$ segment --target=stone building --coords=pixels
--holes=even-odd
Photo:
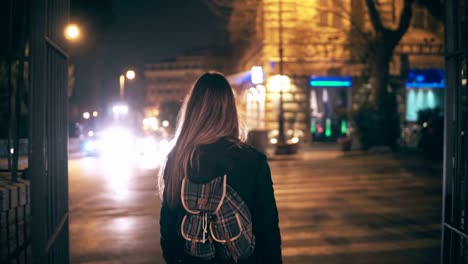
[[[279,90],[278,81],[280,72],[287,77],[288,84],[283,85],[283,101],[285,128],[289,132],[299,130],[304,136],[304,141],[310,141],[312,134],[315,139],[335,139],[345,132],[348,125],[348,115],[353,103],[353,93],[366,84],[368,80],[368,71],[365,61],[365,50],[362,46],[362,39],[372,31],[365,0],[307,0],[301,1],[289,0],[235,1],[229,24],[231,40],[236,48],[236,73],[229,77],[231,82],[240,92],[240,99],[248,127],[252,129],[262,128],[272,131],[278,129]],[[391,77],[401,83],[401,109],[402,115],[407,110],[404,103],[408,98],[421,101],[431,97],[439,98],[439,94],[427,97],[426,93],[443,85],[443,79],[434,87],[424,82],[426,75],[425,69],[438,70],[443,72],[443,27],[424,9],[414,6],[411,26],[396,49],[390,67]],[[381,0],[376,4],[384,25],[394,28],[398,25],[403,0]],[[263,70],[264,83],[254,84],[250,79],[252,66],[260,66]],[[413,118],[415,109],[408,115]],[[411,83],[408,89],[404,89],[407,83]],[[409,75],[414,77],[407,81]],[[438,100],[434,105],[444,100]]]

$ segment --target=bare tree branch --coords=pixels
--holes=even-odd
[[[230,14],[229,14],[232,9],[233,3],[233,1],[225,0],[201,0],[215,16],[225,21],[229,20],[230,16]]]
[[[413,0],[405,0],[404,2],[404,6],[402,10],[398,27],[395,32],[396,42],[398,43],[401,38],[406,33],[410,26],[412,16],[413,4]]]
[[[380,32],[384,31],[384,27],[381,19],[380,14],[376,7],[374,0],[366,0],[366,4],[369,12],[368,12],[370,17],[371,23],[373,27],[376,32]]]
[[[436,18],[439,22],[443,22],[444,21],[445,13],[444,14],[445,8],[444,10],[445,1],[437,0],[416,0],[416,3],[418,6],[426,8],[434,18]]]

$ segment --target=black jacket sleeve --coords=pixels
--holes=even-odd
[[[274,195],[273,184],[270,169],[265,156],[261,155],[260,162],[261,166],[257,178],[255,189],[257,191],[255,194],[254,207],[252,214],[253,231],[256,238],[255,255],[257,259],[257,263],[277,264],[282,263],[281,244],[281,240],[277,207]]]
[[[180,263],[180,259],[182,255],[181,249],[183,249],[183,245],[180,245],[180,239],[177,232],[178,216],[178,212],[177,208],[170,208],[168,204],[163,201],[161,210],[160,219],[160,242],[162,250],[163,256],[167,264]]]

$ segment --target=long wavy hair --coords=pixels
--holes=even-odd
[[[160,170],[159,179],[159,189],[162,198],[167,200],[170,207],[174,208],[180,203],[180,191],[183,178],[187,176],[189,169],[193,167],[196,151],[200,146],[215,142],[221,138],[225,138],[236,143],[241,144],[246,138],[246,134],[241,124],[238,114],[234,92],[226,79],[222,74],[214,72],[208,72],[200,76],[195,83],[190,93],[186,98],[179,114],[179,118],[173,146]]]

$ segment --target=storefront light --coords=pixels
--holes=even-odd
[[[251,82],[254,84],[260,84],[264,82],[264,75],[263,70],[261,66],[253,66],[251,70]]]
[[[341,132],[342,134],[346,134],[347,130],[347,124],[346,120],[342,120],[341,123]]]
[[[266,90],[265,86],[261,85],[257,85],[256,88],[258,90],[260,97],[264,99],[266,95]]]
[[[252,87],[249,90],[249,94],[251,95],[253,100],[256,101],[260,101],[261,97],[260,99],[260,94],[258,90],[256,89],[258,88]]]
[[[275,75],[270,78],[269,78],[267,86],[269,91],[277,93],[281,91],[280,90],[281,88],[283,92],[286,92],[290,90],[291,81],[289,77],[285,75]]]
[[[351,87],[352,85],[352,81],[350,77],[327,77],[329,76],[317,77],[314,76],[310,78],[310,82],[309,83],[311,87]]]
[[[317,130],[316,125],[316,120],[314,117],[311,122],[311,126],[310,129],[312,134],[315,134]]]
[[[329,118],[326,119],[326,124],[325,135],[326,137],[330,137],[332,135],[331,128],[331,119]]]

